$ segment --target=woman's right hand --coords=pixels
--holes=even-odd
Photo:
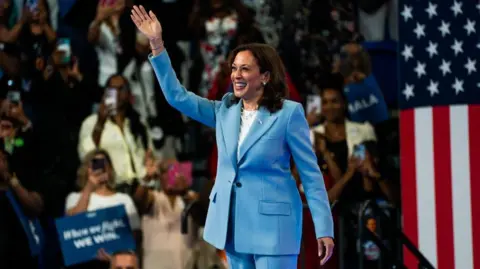
[[[138,6],[134,5],[131,14],[131,18],[140,32],[147,36],[150,41],[157,39],[162,39],[162,27],[159,21],[156,17],[154,13],[150,10],[148,14],[142,5]]]

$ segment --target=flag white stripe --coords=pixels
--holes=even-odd
[[[460,106],[450,106],[450,128],[451,146],[452,186],[453,225],[454,241],[454,249],[455,269],[473,268],[473,257],[471,205],[470,176],[470,161],[469,138],[469,125],[468,106],[464,105]]]
[[[437,269],[437,249],[436,226],[435,189],[434,157],[433,140],[433,114],[431,106],[426,108],[419,108],[415,109],[415,149],[416,167],[417,197],[418,239],[419,249],[432,264]]]

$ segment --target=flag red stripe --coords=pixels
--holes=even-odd
[[[480,125],[478,121],[480,118],[480,105],[469,105],[469,139],[470,161],[471,194],[472,234],[473,264],[476,269],[480,268],[480,230],[477,228],[480,227],[480,195],[478,192],[480,189],[480,148]]]
[[[455,268],[454,261],[454,249],[453,226],[452,183],[450,127],[450,106],[433,107],[433,143],[434,155],[435,197],[437,248],[437,269],[450,269]]]
[[[416,174],[415,151],[415,113],[413,109],[403,110],[400,113],[400,151],[401,159],[400,163],[401,167],[401,188],[402,196],[401,196],[403,212],[403,230],[407,237],[412,241],[414,245],[418,247],[417,201],[416,190]],[[407,268],[417,268],[418,262],[411,252],[404,248],[404,261]]]

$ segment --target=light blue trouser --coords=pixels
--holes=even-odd
[[[297,269],[297,255],[280,255],[276,256],[268,255],[244,254],[231,251],[227,249],[226,252],[228,261],[229,269]]]
[[[267,255],[249,254],[239,253],[234,250],[234,242],[233,230],[234,232],[235,206],[236,191],[234,187],[232,191],[231,204],[230,206],[227,242],[225,249],[228,261],[229,269],[297,269],[297,263],[298,255]]]

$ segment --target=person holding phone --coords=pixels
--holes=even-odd
[[[146,124],[141,120],[139,115],[134,109],[131,102],[131,93],[130,86],[127,80],[124,76],[115,74],[111,76],[107,81],[102,100],[97,113],[92,114],[83,120],[79,134],[78,151],[81,160],[88,152],[97,148],[104,148],[112,157],[112,164],[117,172],[116,183],[116,190],[133,195],[137,181],[142,180],[146,175],[145,162],[153,156],[147,154],[148,151],[153,148],[153,143],[151,137],[148,132]]]
[[[322,89],[320,93],[321,101],[321,115],[324,119],[324,122],[313,127],[310,132],[310,138],[312,143],[319,158],[324,160],[328,167],[329,172],[335,181],[338,181],[348,170],[349,161],[352,157],[355,150],[355,146],[367,140],[376,140],[376,136],[372,126],[368,123],[359,123],[351,122],[347,117],[347,100],[343,92],[343,88],[340,85]]]
[[[105,87],[107,81],[110,76],[121,71],[124,66],[122,61],[127,59],[121,59],[125,56],[132,56],[135,43],[135,33],[133,27],[128,27],[128,14],[124,11],[126,4],[126,0],[99,0],[97,6],[96,14],[94,19],[90,24],[87,36],[88,40],[95,48],[99,60],[98,67],[98,86]]]
[[[112,165],[112,160],[109,154],[104,150],[99,149],[88,153],[78,170],[77,185],[81,191],[73,192],[66,197],[65,212],[69,216],[81,213],[124,204],[129,219],[129,223],[135,238],[139,243],[140,237],[140,219],[133,201],[129,195],[115,191],[115,171]],[[98,249],[98,260],[70,267],[72,268],[79,269],[87,268],[92,269],[108,268],[108,253],[101,249]]]
[[[172,166],[179,163],[176,161],[166,161],[161,163],[153,161],[147,161],[147,169],[152,176],[146,178],[143,183],[136,190],[134,197],[142,213],[144,213],[142,218],[143,246],[142,268],[147,269],[167,269],[171,268],[186,269],[192,268],[194,261],[193,248],[197,240],[197,230],[191,218],[188,219],[189,227],[187,234],[182,234],[181,227],[182,214],[188,203],[198,198],[198,194],[190,189],[190,184],[183,173],[168,173]],[[159,183],[156,187],[152,188],[148,187],[150,181],[155,181]],[[168,240],[168,244],[164,243]]]
[[[149,38],[152,52],[149,58],[167,101],[175,108],[186,115],[210,127],[216,128],[216,136],[218,148],[218,164],[217,177],[211,194],[204,234],[205,240],[219,249],[225,249],[230,268],[280,268],[291,269],[296,268],[301,239],[302,202],[290,170],[290,159],[293,158],[300,174],[309,206],[313,216],[321,264],[325,264],[331,256],[334,248],[332,216],[321,172],[309,140],[309,127],[301,104],[285,99],[287,90],[284,67],[278,54],[273,47],[263,44],[245,44],[232,51],[229,63],[234,93],[226,93],[221,101],[211,101],[187,91],[179,82],[172,67],[168,53],[163,45],[162,26],[153,12],[147,13],[143,7],[133,6],[131,17],[138,29]]]

